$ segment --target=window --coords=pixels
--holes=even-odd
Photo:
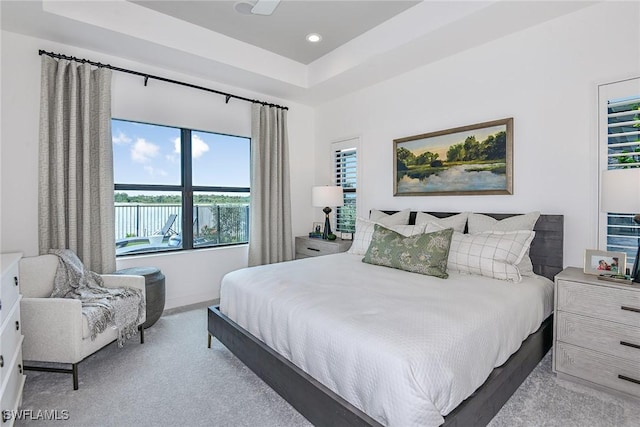
[[[344,141],[338,142],[332,144],[333,161],[335,177],[335,184],[343,187],[343,192],[344,206],[337,208],[336,215],[336,231],[347,233],[355,233],[356,211],[357,167],[357,148],[359,140],[357,138]]]
[[[248,243],[250,174],[250,138],[112,119],[112,132],[114,161],[116,254],[121,255]]]
[[[640,78],[599,86],[600,157],[600,170],[640,167]],[[611,212],[601,215],[600,236],[600,246],[605,245],[607,251],[627,252],[627,265],[629,269],[634,263],[640,237],[640,227],[633,220],[633,216],[640,212]]]

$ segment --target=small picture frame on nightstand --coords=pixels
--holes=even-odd
[[[340,232],[340,233],[339,237],[344,240],[352,240],[353,238],[353,233],[345,232]]]
[[[622,252],[604,251],[587,249],[585,252],[584,261],[584,274],[603,275],[624,275],[626,271],[626,253]]]

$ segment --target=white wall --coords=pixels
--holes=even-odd
[[[329,180],[328,143],[344,136],[361,135],[360,170],[358,197],[358,214],[366,216],[370,208],[387,209],[412,208],[431,211],[524,212],[539,210],[544,213],[565,215],[565,265],[582,266],[585,248],[595,248],[597,232],[597,133],[596,84],[640,73],[640,30],[638,26],[639,2],[606,2],[582,10],[465,52],[322,105],[316,110],[317,182]],[[514,117],[514,194],[506,196],[459,196],[393,197],[392,139],[507,117]]]
[[[597,175],[596,84],[640,74],[639,27],[640,6],[637,2],[605,2],[426,66],[313,109],[275,98],[266,100],[288,105],[292,184],[293,230],[295,235],[306,234],[312,221],[323,219],[320,210],[311,208],[310,186],[331,182],[329,142],[360,135],[359,214],[364,215],[372,208],[398,209],[406,207],[433,211],[524,212],[534,210],[565,215],[565,265],[582,265],[583,249],[595,247],[597,230]],[[37,49],[50,50],[158,74],[254,98],[265,98],[257,94],[111,56],[2,31],[0,181],[0,252],[21,251],[28,255],[37,255],[37,178],[40,60]],[[392,196],[392,140],[396,138],[506,117],[514,117],[514,196],[396,197]],[[145,89],[141,78],[113,73],[113,116],[120,118],[249,135],[249,105],[235,100],[225,106],[223,97],[151,81]],[[167,277],[167,308],[219,297],[219,279],[227,272],[247,265],[246,246],[147,256],[119,259],[118,268],[155,265],[161,268]]]
[[[291,157],[293,229],[295,235],[306,233],[312,220],[309,195],[314,176],[308,169],[309,159],[313,158],[313,114],[310,108],[279,99],[268,99],[261,95],[234,88],[111,56],[3,31],[2,36],[2,118],[0,218],[0,252],[21,251],[27,256],[38,255],[37,227],[38,131],[40,76],[40,58],[37,54],[38,49],[58,52],[184,81],[252,98],[260,99],[289,106],[289,136]],[[225,105],[223,96],[152,80],[144,87],[142,77],[114,72],[112,82],[112,116],[117,118],[246,136],[251,135],[250,103],[234,100]],[[117,267],[154,266],[161,268],[166,277],[167,289],[167,309],[219,297],[219,283],[224,273],[247,266],[247,245],[237,247],[208,249],[150,256],[137,256],[117,259]]]

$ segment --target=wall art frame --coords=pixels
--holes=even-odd
[[[396,139],[393,142],[393,180],[394,196],[488,195],[513,195],[513,118],[501,119]]]

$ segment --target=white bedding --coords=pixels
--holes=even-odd
[[[526,277],[518,284],[479,276],[452,274],[446,280],[363,263],[362,256],[343,253],[239,270],[225,275],[221,287],[221,311],[252,334],[345,399],[384,425],[395,426],[436,426],[443,423],[443,418],[482,384],[494,368],[504,363],[552,311],[553,283],[544,277]]]

